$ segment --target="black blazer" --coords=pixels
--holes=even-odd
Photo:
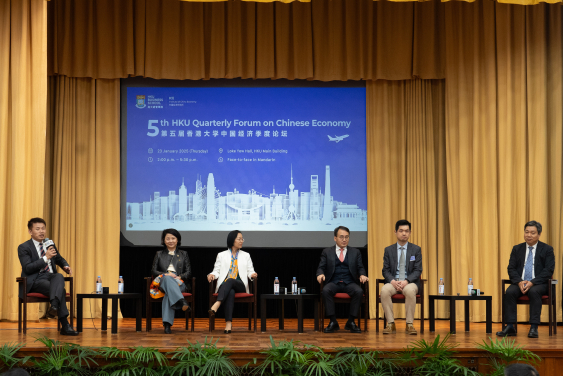
[[[192,277],[190,260],[188,256],[187,251],[176,249],[174,255],[170,255],[167,249],[157,251],[157,252],[153,261],[152,270],[151,272],[153,277],[163,274],[166,274],[171,261],[176,271],[176,273],[184,282],[188,291],[191,289],[191,277]]]
[[[406,258],[406,272],[407,276],[406,279],[411,283],[416,283],[420,292],[421,284],[422,262],[421,247],[415,244],[408,242],[405,256]],[[385,248],[383,260],[383,266],[382,273],[386,283],[390,283],[395,277],[398,264],[397,249],[397,243],[396,243]],[[414,255],[414,259],[412,262],[411,259]]]
[[[40,258],[32,239],[31,239],[18,246],[18,255],[22,269],[21,277],[27,277],[27,289],[26,294],[30,292],[34,282],[42,269],[44,269],[47,264],[42,258]],[[57,253],[51,260],[51,266],[53,270],[53,273],[57,273],[57,266],[62,268],[70,265],[67,262],[60,254],[55,245]],[[19,297],[24,298],[23,284],[20,284],[19,291]]]
[[[322,251],[321,258],[316,275],[324,274],[326,282],[330,281],[335,270],[335,265],[336,245],[331,247],[326,248]],[[348,258],[349,268],[351,274],[354,280],[358,280],[361,275],[366,275],[362,260],[361,254],[359,250],[351,247],[347,247],[347,252],[346,257]]]
[[[547,284],[549,278],[551,278],[554,272],[555,266],[555,260],[553,247],[542,242],[538,242],[534,259],[534,268],[535,278],[531,282],[535,285]],[[513,284],[517,284],[522,281],[522,274],[524,269],[526,252],[527,248],[527,244],[526,242],[513,246],[507,270],[510,279]]]

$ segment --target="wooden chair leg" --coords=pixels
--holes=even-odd
[[[257,300],[256,297],[253,304],[254,316],[254,333],[258,332],[257,331]]]
[[[23,334],[25,335],[27,331],[27,302],[24,302],[23,305]]]
[[[380,304],[379,299],[376,299],[376,333],[380,332],[379,331],[379,319],[380,321],[379,314],[380,316],[379,307]]]
[[[423,334],[424,332],[424,326],[425,314],[424,312],[425,308],[424,304],[424,300],[425,299],[421,298],[420,310],[421,310],[420,316],[421,324],[420,333]]]
[[[18,333],[21,333],[22,329],[22,303],[21,299],[18,298]]]
[[[248,329],[249,331],[252,330],[252,303],[248,303]]]

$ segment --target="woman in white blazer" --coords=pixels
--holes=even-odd
[[[234,306],[235,293],[249,292],[248,283],[248,278],[252,279],[257,278],[257,274],[254,270],[252,261],[249,254],[241,250],[244,240],[241,231],[235,230],[229,233],[227,239],[228,250],[218,253],[213,271],[207,277],[210,283],[217,278],[217,286],[216,291],[218,295],[216,303],[209,310],[210,317],[214,317],[220,306],[224,303],[226,325],[224,333],[229,334],[232,328],[232,314]]]

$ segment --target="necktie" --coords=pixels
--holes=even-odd
[[[532,253],[533,247],[529,247],[529,252],[528,257],[526,261],[525,267],[525,271],[524,280],[529,281],[533,280],[533,251]]]
[[[42,257],[44,257],[46,253],[43,247],[43,243],[39,243],[39,248],[41,256]],[[40,274],[41,273],[50,271],[49,270],[49,265],[47,260],[47,264],[45,268],[41,270]]]
[[[401,253],[401,255],[399,265],[399,280],[404,280],[405,278],[405,258],[404,247],[400,247]]]
[[[343,262],[344,260],[344,249],[340,249],[340,253],[339,258],[340,262]]]

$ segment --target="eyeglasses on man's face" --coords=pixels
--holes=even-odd
[[[338,240],[339,239],[343,241],[345,240],[349,240],[350,237],[348,236],[338,236]]]

